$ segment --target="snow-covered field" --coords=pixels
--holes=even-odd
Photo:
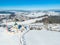
[[[5,28],[0,27],[0,45],[19,45],[20,43],[20,38],[19,35],[21,34],[17,33],[15,34],[7,32]]]
[[[31,30],[33,31],[29,31],[26,35],[25,33],[25,37],[24,35],[26,41],[26,45],[60,45],[60,32],[49,31],[45,30],[38,31],[36,30]]]
[[[6,28],[0,27],[0,45],[60,45],[60,32],[47,30],[44,26],[42,26],[42,30],[28,30],[30,31],[26,30],[24,32],[20,32],[20,30],[18,33],[14,33],[8,32]],[[18,22],[18,24],[28,24],[26,23],[30,24],[36,21],[37,20],[42,20],[42,18],[38,18],[40,19],[34,19],[26,21],[21,23],[22,22]],[[47,28],[52,28],[50,29],[54,30],[57,29],[55,30],[59,29],[60,31],[60,25],[59,24],[55,25],[56,24],[53,25],[52,23],[50,26],[49,24]],[[7,23],[7,25],[11,25],[9,24],[14,25],[14,22],[9,22],[11,23]],[[43,25],[45,24],[40,23],[42,24],[37,24],[41,26],[42,25]],[[44,16],[43,18],[45,18]],[[5,22],[5,24],[6,24],[6,23]],[[34,25],[34,24],[33,23],[33,25]],[[35,23],[35,25],[36,25],[36,24]],[[45,25],[45,26],[46,26],[47,25]],[[28,28],[29,28],[29,27],[28,26]]]
[[[38,23],[38,24],[35,24],[35,23],[37,20],[42,20],[43,18],[46,18],[46,17],[36,18],[36,19],[31,19],[31,20],[28,20],[23,22],[16,22],[17,23],[22,25],[30,25],[31,27],[37,27],[38,28],[39,27],[40,28],[41,27],[42,29],[41,30],[29,30],[30,28],[28,27],[28,29],[23,32],[18,31],[20,32],[12,33],[12,32],[8,32],[6,28],[0,27],[0,45],[60,45],[60,32],[57,32],[60,31],[60,24],[57,24],[55,25],[55,24],[48,24],[48,25],[44,25],[43,23]],[[26,17],[33,17],[34,18],[35,17],[43,16],[47,14],[49,17],[51,14],[53,16],[59,15],[60,13],[57,12],[50,12],[49,10],[48,12],[43,12],[43,11],[42,12],[34,12],[34,11],[30,13],[25,13],[25,12],[15,12],[16,15],[20,16],[20,15],[26,16]],[[15,22],[6,22],[6,20],[3,20],[4,23],[2,23],[3,26],[5,24],[5,25],[13,25],[13,27]],[[27,15],[24,14],[27,14]],[[32,23],[34,23],[32,24]],[[1,14],[2,15],[2,14]],[[20,19],[20,18],[19,18]],[[48,27],[47,26],[48,26]],[[47,27],[47,28],[46,27]],[[13,30],[14,30],[14,29]]]
[[[50,31],[49,31],[45,29],[46,30],[31,30],[27,32],[27,33],[23,35],[22,40],[23,38],[22,42],[25,44],[23,45],[60,45],[60,32]],[[14,33],[11,33],[7,32],[5,28],[0,27],[0,45],[21,45],[20,40],[20,38],[21,34],[20,36],[21,32],[13,34]]]
[[[48,26],[49,30],[56,31],[60,32],[60,24],[48,24]]]

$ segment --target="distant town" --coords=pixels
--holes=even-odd
[[[20,10],[20,11],[0,11],[0,22],[3,22],[7,20],[9,22],[9,21],[25,21],[25,20],[29,20],[29,19],[35,19],[35,18],[39,18],[43,16],[48,16],[50,21],[49,22],[51,22],[51,23],[54,21],[55,24],[57,22],[57,23],[60,23],[58,20],[60,20],[59,16],[60,16],[60,12],[57,11],[57,12],[56,11],[40,11],[38,10],[38,11],[24,11],[24,10]],[[53,21],[51,22],[51,19],[53,19]],[[56,21],[54,21],[55,19]],[[50,18],[52,18],[50,19]]]

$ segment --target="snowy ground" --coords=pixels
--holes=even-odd
[[[26,35],[25,33],[25,37],[24,35],[26,41],[26,45],[60,45],[60,32],[49,31],[45,30],[38,31],[36,30],[31,30],[33,31],[29,31]]]
[[[50,31],[50,30],[46,30],[45,28],[41,30],[31,30],[27,32],[21,33],[20,31],[19,33],[10,33],[6,31],[8,29],[0,27],[0,45],[21,45],[21,43],[23,42],[23,45],[60,45],[60,32],[57,32],[57,31]],[[60,27],[60,26],[58,26],[56,25],[57,27]],[[53,27],[55,27],[55,25],[54,26],[52,25]],[[21,36],[23,36],[21,37]],[[22,38],[22,40],[21,39]],[[20,42],[20,41],[22,41]],[[58,24],[59,25],[59,24]],[[51,26],[51,25],[50,26]]]
[[[0,28],[0,45],[19,45],[20,43],[20,38],[19,35],[21,34],[17,33],[15,34],[7,32],[6,29],[5,29],[1,27]]]
[[[60,32],[60,24],[48,24],[48,26],[49,30],[56,31]]]

